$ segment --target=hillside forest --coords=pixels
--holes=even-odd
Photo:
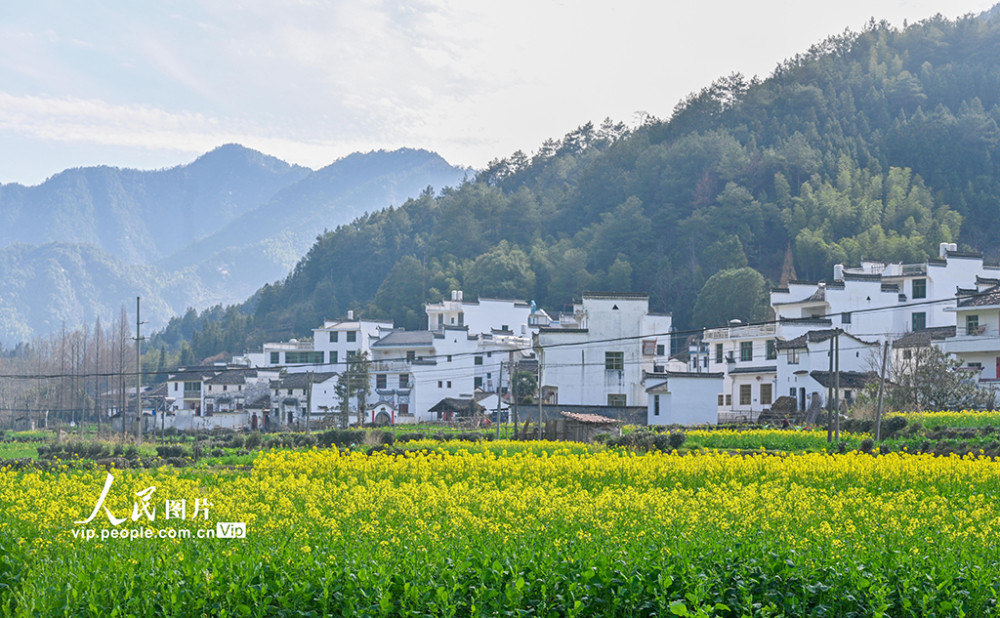
[[[263,341],[308,336],[312,328],[353,308],[365,316],[390,319],[409,329],[425,327],[421,304],[438,301],[452,289],[463,289],[467,299],[479,296],[531,299],[550,311],[559,311],[585,290],[649,293],[651,310],[672,312],[677,329],[711,326],[730,318],[754,318],[766,311],[767,287],[788,279],[815,280],[830,276],[835,263],[856,264],[863,258],[911,262],[934,256],[939,242],[958,242],[962,249],[983,251],[992,259],[1000,248],[1000,23],[972,17],[951,21],[938,17],[900,29],[872,21],[862,32],[844,32],[783,63],[765,80],[730,74],[679,102],[668,119],[649,117],[631,129],[619,123],[586,124],[530,154],[519,152],[491,162],[475,179],[436,194],[429,190],[397,207],[370,213],[322,235],[285,279],[263,287],[243,304],[186,313],[153,338],[153,347],[194,360],[255,347]],[[732,290],[751,300],[737,309]]]

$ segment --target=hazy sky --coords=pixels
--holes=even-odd
[[[939,13],[949,18],[986,10],[997,0],[842,0],[837,2],[640,0],[488,0],[344,1],[296,0],[194,0],[66,2],[17,0],[0,4],[0,181],[34,184],[67,167],[105,164],[146,169],[182,164],[223,143],[236,142],[315,169],[354,151],[407,146],[433,149],[455,164],[478,167],[518,149],[533,152],[548,137],[558,137],[586,122],[609,117],[632,124],[640,111],[666,118],[680,99],[730,72],[767,76],[780,62],[831,35],[862,28],[871,17],[900,26]]]

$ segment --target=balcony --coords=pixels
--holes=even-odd
[[[377,360],[370,363],[369,372],[390,373],[408,373],[411,369],[411,362],[403,360]]]
[[[949,338],[941,342],[941,349],[948,353],[960,354],[983,353],[1000,355],[1000,337],[998,337],[998,330],[996,326],[984,324],[976,326],[957,329],[958,333],[955,337]]]

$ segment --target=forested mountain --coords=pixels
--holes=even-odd
[[[67,170],[32,188],[14,184],[0,186],[0,344],[9,346],[63,327],[75,328],[103,316],[108,321],[122,305],[132,306],[137,295],[143,297],[144,317],[154,329],[188,308],[240,301],[269,281],[281,279],[321,234],[364,213],[397,204],[431,186],[459,185],[468,171],[448,164],[437,154],[421,150],[381,151],[351,155],[315,172],[234,144],[209,152],[188,165],[157,171],[124,170],[106,167]]]
[[[735,75],[717,81],[678,104],[669,120],[651,119],[633,131],[609,122],[598,128],[588,124],[530,155],[519,153],[493,163],[475,180],[436,196],[427,193],[396,208],[366,215],[323,236],[283,282],[265,287],[240,308],[187,318],[190,330],[205,324],[195,355],[219,352],[228,320],[239,316],[248,335],[229,347],[254,345],[265,339],[304,335],[323,319],[353,308],[414,328],[422,325],[421,302],[438,300],[451,288],[463,288],[469,298],[478,294],[536,299],[541,306],[556,310],[586,289],[649,292],[653,310],[673,311],[678,328],[700,324],[692,309],[706,280],[721,270],[750,266],[773,283],[793,272],[800,280],[828,277],[835,262],[857,263],[861,257],[913,261],[935,255],[938,242],[955,241],[994,257],[1000,245],[1000,23],[968,17],[953,22],[936,17],[900,30],[875,22],[863,31],[834,37],[782,65],[763,81]],[[177,344],[182,338],[177,320],[159,341]]]
[[[106,167],[68,169],[33,187],[11,184],[0,186],[0,247],[16,243],[40,245],[55,242],[91,244],[130,263],[147,264],[178,251],[193,241],[207,235],[270,199],[277,191],[308,176],[312,171],[231,143],[213,150],[187,165],[161,170],[147,171]]]
[[[192,267],[207,290],[214,290],[214,302],[248,297],[264,283],[284,278],[320,235],[367,212],[402,203],[409,197],[418,195],[428,186],[441,187],[461,184],[467,172],[451,165],[437,154],[425,150],[402,149],[352,154],[303,178],[277,192],[267,201],[158,263],[166,272],[179,272]]]

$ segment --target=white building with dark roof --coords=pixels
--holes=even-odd
[[[979,278],[975,289],[961,290],[957,296],[955,305],[945,309],[954,316],[954,336],[943,340],[940,344],[941,350],[954,356],[963,362],[964,366],[979,369],[978,379],[983,387],[1000,386],[1000,280],[995,279]]]
[[[667,365],[670,354],[671,315],[649,312],[648,296],[643,294],[584,293],[581,302],[574,305],[575,324],[570,327],[563,326],[540,328],[534,337],[533,346],[541,364],[543,397],[546,404],[602,406],[617,408],[636,406],[646,407],[648,399],[643,380],[644,373],[653,373],[655,368]]]

